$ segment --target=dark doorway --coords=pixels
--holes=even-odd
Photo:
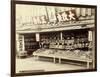
[[[31,54],[39,48],[39,42],[36,41],[36,37],[35,34],[30,33],[28,34],[24,34],[24,38],[25,46],[25,50],[27,51],[28,55],[33,55]]]

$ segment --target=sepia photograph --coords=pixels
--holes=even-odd
[[[31,75],[40,74],[44,74],[61,73],[65,73],[75,72],[96,71],[96,23],[96,6],[89,5],[67,4],[53,3],[37,2],[19,1],[16,1],[12,2],[12,41],[13,39],[12,48],[13,46],[12,50],[12,72],[17,75],[24,75],[33,74]]]

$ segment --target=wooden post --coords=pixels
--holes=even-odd
[[[95,54],[96,50],[95,52],[95,33],[94,29],[90,31],[89,30],[89,34],[88,38],[89,40],[92,44],[92,52],[91,50],[92,54],[92,58],[93,62],[92,61],[93,65],[93,68],[95,68],[95,56],[96,58]]]
[[[59,58],[59,63],[61,63],[61,58]]]
[[[62,31],[60,34],[60,40],[63,40]]]
[[[24,39],[24,35],[22,35],[22,51],[25,51],[25,44]]]
[[[36,33],[36,41],[39,42],[40,40],[40,34],[38,33]]]
[[[89,69],[89,62],[87,62],[87,69]]]
[[[16,52],[20,51],[19,44],[19,35],[20,34],[16,33]]]
[[[93,43],[92,53],[93,55],[93,68],[95,68],[95,60],[96,62],[95,57],[96,57],[95,54],[96,50],[95,52],[95,31],[94,30],[92,31]]]

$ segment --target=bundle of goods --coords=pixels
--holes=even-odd
[[[69,50],[56,50],[58,51],[54,53],[54,54],[62,56],[70,57],[77,58],[86,58],[91,59],[92,58],[92,54],[91,51],[86,51],[78,50],[79,49],[71,51]]]
[[[38,49],[33,53],[41,53],[46,50],[43,48],[39,49]]]
[[[53,49],[45,49],[45,50],[41,52],[44,54],[54,54],[55,52],[55,50]]]

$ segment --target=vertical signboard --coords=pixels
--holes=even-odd
[[[40,37],[39,33],[36,33],[36,41],[39,42],[40,41]]]

